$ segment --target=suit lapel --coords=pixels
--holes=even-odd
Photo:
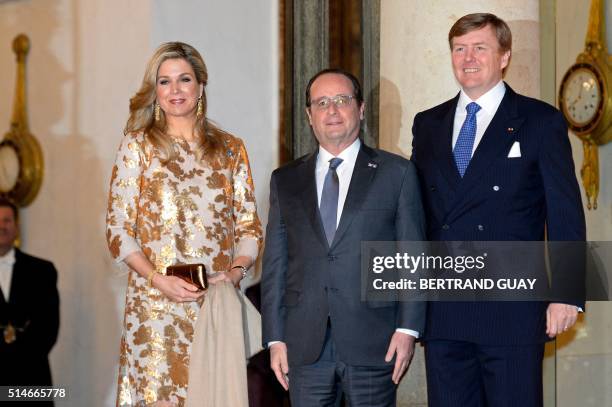
[[[376,152],[367,146],[362,142],[361,148],[358,154],[343,209],[339,224],[332,243],[332,247],[340,240],[349,227],[356,213],[359,209],[366,196],[379,164],[376,160]]]
[[[440,164],[439,170],[445,178],[452,190],[456,190],[461,180],[456,165],[452,151],[452,138],[455,112],[459,97],[459,93],[450,104],[448,109],[443,116],[438,128],[434,129],[431,134],[434,153],[436,162]]]
[[[302,192],[301,201],[304,209],[307,214],[314,233],[326,248],[328,244],[320,216],[318,203],[318,199],[316,185],[316,175],[315,173],[318,150],[305,157],[302,165],[298,167],[298,173],[296,177],[296,182],[301,184],[297,186]]]

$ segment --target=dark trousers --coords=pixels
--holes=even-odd
[[[432,340],[425,343],[425,350],[429,407],[541,407],[543,403],[542,376],[543,344],[516,346],[486,346],[467,342],[455,341]]]
[[[318,360],[311,365],[297,366],[290,367],[289,376],[289,386],[290,398],[292,407],[335,407],[340,406],[343,393],[348,407],[396,407],[396,386],[392,381],[393,365],[385,365],[383,360],[380,366],[356,366],[348,365],[338,360],[334,344],[331,335],[331,327],[328,325],[324,347]]]

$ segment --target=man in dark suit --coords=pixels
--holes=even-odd
[[[413,303],[361,301],[360,245],[362,241],[422,240],[424,236],[423,214],[415,169],[410,162],[398,156],[365,146],[358,136],[365,107],[359,82],[349,73],[339,70],[324,70],[311,78],[306,91],[306,104],[309,121],[319,145],[317,150],[274,171],[271,178],[270,207],[262,275],[262,309],[264,342],[270,346],[272,367],[280,383],[289,390],[292,406],[336,405],[342,392],[351,406],[394,406],[397,383],[408,368],[414,349],[414,341],[423,330],[425,304]]]
[[[543,241],[546,233],[549,241],[585,241],[584,216],[565,123],[560,112],[545,103],[517,94],[502,81],[503,71],[509,63],[511,52],[511,33],[506,23],[493,14],[467,14],[455,23],[449,33],[453,70],[462,90],[456,97],[440,105],[416,115],[413,127],[413,160],[419,173],[428,225],[428,239],[437,241]],[[446,406],[540,406],[542,402],[542,360],[545,341],[568,329],[575,323],[579,307],[571,304],[535,302],[431,302],[428,307],[425,345],[429,406]]]
[[[0,370],[0,385],[37,386],[52,386],[48,355],[56,341],[59,327],[59,299],[56,287],[57,273],[52,263],[29,255],[14,247],[18,229],[17,223],[18,215],[16,206],[9,201],[0,198],[0,324],[3,335],[0,339],[0,359],[2,366]]]

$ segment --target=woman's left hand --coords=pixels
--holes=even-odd
[[[215,284],[224,281],[228,282],[234,286],[238,285],[242,279],[242,274],[240,270],[236,269],[231,270],[219,273],[214,276],[209,278],[208,281],[211,284]]]

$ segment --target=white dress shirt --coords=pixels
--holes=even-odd
[[[0,287],[4,296],[6,302],[9,302],[11,284],[13,271],[13,267],[15,262],[15,253],[14,248],[11,248],[5,255],[0,257]]]
[[[502,80],[500,82],[476,100],[472,100],[463,90],[461,90],[455,113],[454,120],[452,143],[452,148],[454,149],[459,133],[467,115],[466,106],[472,102],[476,102],[481,108],[476,115],[477,125],[475,138],[472,150],[472,156],[492,120],[505,94],[506,89]]]

